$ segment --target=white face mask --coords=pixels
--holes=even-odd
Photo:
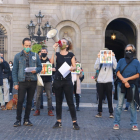
[[[11,66],[12,66],[12,64],[8,64]]]

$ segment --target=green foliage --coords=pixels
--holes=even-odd
[[[45,43],[46,43],[46,41],[42,41],[40,44],[34,43],[33,42],[32,48],[32,52],[39,53],[37,52],[41,51],[42,47],[47,47]]]
[[[38,53],[42,48],[42,45],[40,44],[34,44],[32,47],[32,52]]]

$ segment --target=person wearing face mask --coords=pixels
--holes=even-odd
[[[71,68],[70,67],[69,71],[72,71],[76,70],[75,58],[73,53],[68,51],[71,50],[72,50],[72,45],[70,41],[68,41],[65,37],[58,42],[61,42],[59,46],[58,43],[55,43],[53,47],[54,48],[54,52],[51,59],[51,63],[54,64],[56,63],[55,76],[53,84],[54,89],[55,89],[56,107],[56,118],[57,120],[53,128],[61,128],[62,126],[61,120],[62,116],[62,110],[63,94],[65,94],[66,100],[69,107],[70,112],[73,123],[73,129],[77,130],[81,129],[80,128],[77,123],[76,111],[75,108],[73,98],[73,85],[71,76],[71,72],[64,78],[63,77],[61,73],[60,73],[58,69],[62,66],[65,61]],[[58,45],[60,48],[60,52],[56,52]]]
[[[12,95],[13,85],[12,75],[13,63],[12,61],[9,61],[10,71],[9,76],[9,80],[8,78],[10,86],[9,90],[9,94]]]
[[[125,97],[127,100],[130,104],[131,117],[130,124],[132,128],[132,130],[138,130],[137,117],[137,113],[136,108],[139,103],[139,96],[137,84],[137,78],[139,78],[140,70],[140,64],[138,60],[136,59],[134,59],[135,52],[135,48],[134,45],[130,44],[128,44],[125,49],[125,53],[124,58],[120,59],[117,66],[116,71],[117,75],[119,79],[117,86],[117,91],[115,95],[114,94],[114,99],[118,100],[117,106],[115,114],[114,126],[113,129],[119,129],[120,122],[120,118],[122,110],[124,99]]]
[[[47,96],[48,110],[48,115],[50,116],[54,116],[53,112],[52,111],[52,104],[51,89],[52,77],[47,75],[48,76],[41,76],[42,79],[44,84],[44,88],[46,92]],[[36,110],[34,114],[34,116],[36,116],[40,115],[40,108],[41,94],[43,94],[43,88],[42,86],[38,86],[37,89],[36,105]],[[41,63],[45,63],[49,62],[50,64],[50,61],[48,57],[47,56],[48,52],[47,48],[42,48],[41,51]]]
[[[109,118],[114,118],[113,111],[112,93],[112,89],[113,85],[112,86],[113,80],[113,70],[115,70],[117,66],[117,62],[115,56],[115,55],[112,51],[112,63],[100,63],[100,53],[99,51],[98,58],[97,58],[94,66],[95,70],[96,70],[100,71],[98,72],[97,85],[98,101],[99,99],[98,104],[98,112],[96,116],[94,116],[98,118],[102,117],[102,102],[105,97],[105,95],[106,95],[108,103],[109,114]],[[106,52],[105,55],[107,54]],[[107,49],[106,47],[105,49]]]
[[[18,97],[17,110],[17,114],[16,121],[13,126],[15,127],[20,126],[21,126],[21,122],[22,110],[24,99],[27,92],[27,99],[25,113],[24,118],[23,125],[27,126],[31,126],[34,125],[30,122],[29,118],[31,110],[32,102],[34,95],[37,83],[37,73],[40,73],[42,69],[41,61],[40,60],[38,54],[31,52],[31,40],[28,38],[24,38],[22,42],[23,50],[15,55],[14,59],[14,63],[12,73],[13,80],[14,86],[15,89],[18,90]],[[36,67],[35,70],[30,71],[32,72],[27,72],[24,70],[28,67]]]

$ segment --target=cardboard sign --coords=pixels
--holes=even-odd
[[[100,63],[112,63],[112,50],[100,50]]]
[[[42,70],[40,74],[41,76],[45,75],[43,76],[52,75],[52,64],[50,63],[42,63]]]

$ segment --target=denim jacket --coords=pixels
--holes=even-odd
[[[26,62],[26,58],[23,51],[21,51],[21,52],[15,55],[13,67],[12,72],[12,76],[14,85],[18,85],[20,81],[21,82],[25,82],[25,74]],[[30,73],[31,82],[32,81],[37,81],[37,77],[36,73],[39,73],[40,73],[42,69],[42,65],[38,55],[37,53],[35,58],[35,53],[31,52],[29,54],[29,67],[36,67],[36,72],[35,74]]]

